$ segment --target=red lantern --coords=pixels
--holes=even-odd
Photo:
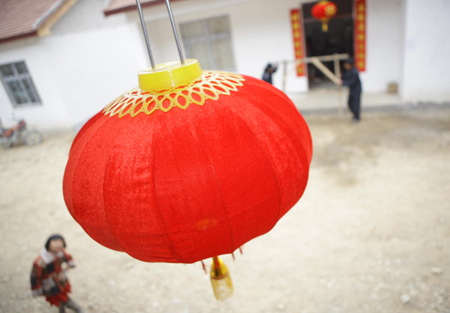
[[[180,56],[180,61],[155,66],[139,0],[136,0],[152,67],[139,73],[139,86],[119,97],[85,124],[73,142],[64,177],[63,189],[65,202],[72,216],[95,241],[111,249],[125,252],[139,260],[149,262],[192,263],[211,257],[211,282],[217,299],[224,300],[233,293],[233,285],[227,267],[217,255],[232,253],[246,242],[269,231],[277,222],[300,198],[306,187],[312,153],[311,135],[304,120],[288,97],[270,84],[247,76],[222,72],[202,71],[197,61],[184,59],[169,1],[166,2]]]
[[[328,30],[328,23],[330,19],[331,18],[335,16],[337,12],[337,7],[334,3],[329,1],[323,0],[314,5],[311,11],[312,16],[318,19],[322,22],[322,30],[325,32],[329,31]]]
[[[196,60],[189,60],[183,67],[178,64],[169,76],[176,76],[175,69],[183,69],[182,80],[191,82],[152,91],[151,85],[165,80],[156,74],[166,71],[167,65],[160,66],[159,70],[141,73],[140,86],[148,89],[136,88],[120,97],[86,123],[73,142],[64,177],[64,198],[71,215],[95,241],[111,249],[125,252],[137,259],[147,262],[191,263],[219,255],[231,253],[250,240],[271,230],[277,222],[300,198],[306,187],[312,152],[312,143],[307,125],[289,98],[283,93],[269,84],[251,77],[221,72],[201,72]]]

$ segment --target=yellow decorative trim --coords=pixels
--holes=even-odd
[[[188,85],[175,87],[165,90],[154,92],[148,92],[139,88],[135,88],[116,99],[103,110],[104,114],[112,116],[116,115],[120,118],[128,114],[133,117],[141,113],[149,115],[158,110],[165,112],[169,112],[172,108],[177,107],[181,109],[185,109],[192,103],[199,105],[203,105],[207,99],[219,100],[219,95],[230,95],[231,91],[237,91],[237,87],[242,86],[244,79],[242,75],[216,71],[204,71],[202,76]]]

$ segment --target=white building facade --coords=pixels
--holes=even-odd
[[[121,94],[137,85],[137,72],[150,66],[137,12],[131,11],[105,16],[103,11],[107,4],[102,0],[79,0],[52,28],[50,36],[28,38],[0,44],[0,66],[24,61],[40,99],[39,104],[20,106],[15,105],[4,84],[0,85],[0,117],[5,127],[14,124],[14,118],[24,118],[27,122],[45,130],[67,128],[84,122]],[[402,101],[430,101],[439,102],[450,101],[450,82],[449,78],[450,62],[446,56],[450,43],[450,35],[446,33],[450,26],[450,3],[445,0],[367,0],[367,45],[366,70],[361,76],[365,93],[385,92],[389,83],[397,83]],[[216,43],[219,50],[221,40],[232,43],[222,46],[222,63],[239,73],[260,78],[266,63],[294,59],[294,46],[291,25],[290,11],[311,0],[186,0],[173,2],[172,6],[178,26],[184,28],[185,38],[203,24],[198,21],[206,21],[216,18],[225,17],[229,23],[227,30],[209,35],[217,39]],[[156,63],[161,63],[178,60],[178,54],[165,6],[160,4],[145,8],[144,13]],[[287,77],[286,90],[288,94],[308,91],[309,87],[307,77],[297,77],[294,70]],[[281,89],[282,75],[277,73],[274,77],[274,85]],[[194,44],[184,43],[188,50],[195,50],[195,39]],[[190,30],[182,25],[190,25]]]

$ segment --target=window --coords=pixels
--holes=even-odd
[[[229,16],[218,17],[180,24],[180,30],[186,53],[189,58],[194,58],[198,60],[203,69],[207,69],[216,70],[235,71],[235,64],[231,39],[231,34]]]
[[[7,92],[11,100],[14,107],[20,107],[33,105],[37,105],[41,104],[40,98],[34,85],[31,77],[27,69],[25,62],[21,61],[23,62],[19,62],[8,64],[0,65],[0,76]]]

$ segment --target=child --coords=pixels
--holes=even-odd
[[[353,114],[353,122],[360,122],[360,105],[362,88],[358,72],[359,71],[355,68],[353,59],[348,59],[344,64],[346,71],[342,76],[342,80],[340,82],[341,85],[349,86],[350,90],[348,102],[349,109]]]
[[[66,272],[62,267],[63,263],[66,263],[68,267],[73,268],[75,264],[72,258],[64,249],[66,245],[62,235],[52,235],[47,241],[36,260],[34,261],[31,274],[31,287],[33,297],[41,296],[45,296],[47,301],[52,305],[59,307],[59,313],[65,313],[65,306],[80,313],[84,312],[80,306],[67,296],[71,290],[71,286],[66,276]]]

